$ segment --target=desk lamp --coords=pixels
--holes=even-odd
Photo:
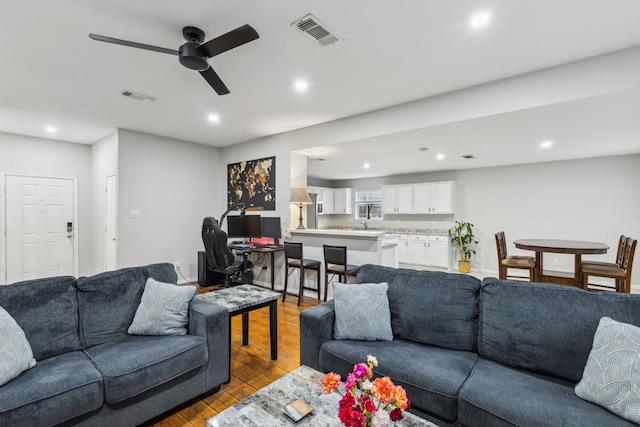
[[[303,222],[303,214],[302,212],[304,204],[311,204],[312,202],[310,197],[306,189],[307,188],[294,188],[292,191],[291,197],[289,202],[293,204],[293,203],[297,203],[299,206],[299,224],[297,229],[305,229]]]

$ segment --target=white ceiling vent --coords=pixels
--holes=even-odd
[[[322,46],[327,46],[339,41],[339,39],[336,34],[332,32],[316,18],[313,15],[309,14],[291,24],[295,28],[305,34],[310,38],[318,43]]]

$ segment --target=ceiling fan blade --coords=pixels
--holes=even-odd
[[[209,57],[215,56],[242,45],[259,38],[258,33],[250,25],[246,24],[229,32],[211,40],[200,45],[198,48]]]
[[[229,90],[217,74],[211,67],[210,67],[204,71],[200,71],[200,73],[216,92],[220,95],[225,95],[231,92]]]
[[[94,40],[104,42],[110,43],[142,49],[163,53],[175,55],[179,55],[179,52],[176,50],[144,44],[125,40],[93,34],[89,34],[89,37]]]

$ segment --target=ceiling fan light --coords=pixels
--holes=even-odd
[[[203,71],[209,68],[208,58],[202,53],[198,49],[198,43],[194,42],[188,42],[179,47],[179,60],[182,65],[190,69],[199,71]]]

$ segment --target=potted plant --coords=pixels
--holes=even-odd
[[[466,222],[455,221],[456,225],[447,231],[448,232],[452,245],[459,247],[460,257],[458,261],[459,272],[466,273],[470,272],[471,266],[471,257],[476,254],[476,250],[472,249],[471,245],[479,243],[475,239],[473,231],[473,224]]]

